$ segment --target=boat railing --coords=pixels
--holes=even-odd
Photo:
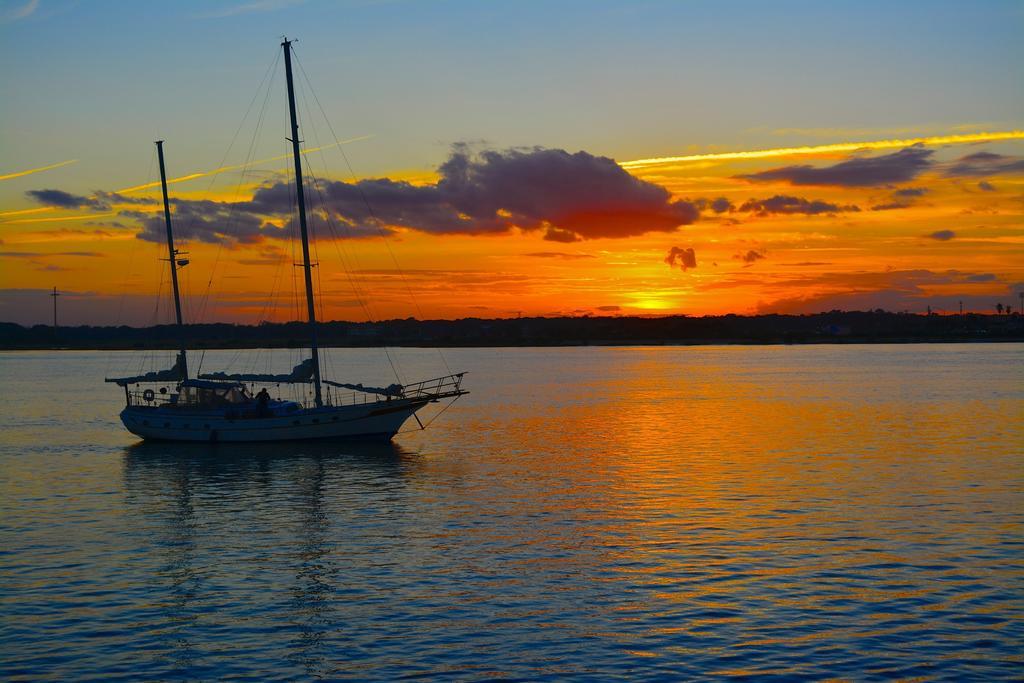
[[[177,392],[169,392],[165,387],[163,392],[157,391],[151,388],[126,390],[127,402],[128,406],[139,406],[158,407],[165,405],[176,403],[178,396]]]
[[[390,395],[364,391],[340,391],[336,388],[327,387],[327,399],[329,404],[334,406],[355,405],[373,403],[384,400],[419,398],[433,399],[459,396],[465,393],[461,388],[464,372],[451,375],[429,379],[414,383],[403,385],[401,389]],[[307,408],[313,407],[312,397],[298,402]]]
[[[459,373],[403,385],[402,395],[405,398],[436,398],[462,394],[461,384],[465,373]]]
[[[432,399],[445,398],[462,395],[465,391],[461,389],[464,372],[403,385],[400,391],[386,398],[382,395],[369,392],[327,390],[327,403],[334,406],[368,404],[383,400],[402,399]],[[178,405],[179,395],[177,391],[169,391],[166,386],[159,390],[138,388],[126,390],[128,406],[160,407],[166,405]],[[306,409],[316,406],[311,395],[287,399]]]

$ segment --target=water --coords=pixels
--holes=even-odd
[[[696,677],[990,680],[1019,677],[1024,641],[1024,457],[1024,345],[986,345],[501,349],[447,351],[452,368],[469,370],[467,395],[424,432],[401,434],[392,445],[303,444],[191,446],[139,443],[119,424],[120,390],[99,380],[140,363],[138,355],[112,352],[0,353],[0,677],[7,679],[349,679],[676,680]],[[334,375],[362,382],[388,377],[380,350],[330,351]],[[396,355],[407,378],[444,374],[435,350],[397,350]],[[209,370],[228,364],[237,352],[210,352],[204,362]],[[293,353],[263,353],[273,367],[287,369]]]

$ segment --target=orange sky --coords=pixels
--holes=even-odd
[[[865,308],[954,310],[961,299],[972,310],[992,309],[997,302],[1017,305],[1016,293],[1024,279],[1024,174],[1019,165],[1020,140],[935,146],[929,164],[904,182],[861,186],[793,183],[792,179],[753,180],[741,177],[790,166],[832,167],[852,158],[884,158],[896,144],[857,152],[807,149],[743,158],[702,158],[621,164],[635,177],[669,190],[673,201],[728,200],[729,208],[720,212],[704,205],[699,220],[671,231],[653,230],[624,237],[550,241],[537,229],[512,229],[489,235],[435,234],[407,226],[393,226],[392,236],[318,241],[316,277],[323,319],[358,320],[398,317],[500,317],[535,315],[808,312],[838,308]],[[127,196],[151,200],[139,204],[114,201],[100,207],[58,208],[27,201],[0,211],[1,288],[8,291],[0,318],[29,324],[47,322],[50,308],[44,291],[54,286],[70,294],[60,302],[66,324],[111,323],[145,324],[167,319],[168,308],[155,309],[154,294],[167,292],[163,245],[138,239],[138,219],[121,213],[134,210],[159,216],[160,207],[151,187],[130,191]],[[252,322],[298,318],[294,288],[302,282],[292,244],[288,240],[262,239],[252,244],[184,242],[191,264],[181,271],[189,320]],[[171,177],[195,174],[195,178],[170,185],[172,196],[179,199],[246,200],[268,177],[252,167],[241,188],[237,169],[213,177],[178,164]],[[806,214],[775,213],[743,204],[777,196],[824,203],[838,208]],[[1001,156],[991,165],[954,173],[957,160],[982,151]],[[672,248],[693,249],[696,267],[670,266],[665,259]],[[387,174],[428,188],[438,181],[434,171]],[[44,169],[30,179],[33,187],[47,187]],[[896,195],[908,187],[916,196]]]

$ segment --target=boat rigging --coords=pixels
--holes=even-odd
[[[124,388],[126,405],[119,416],[127,429],[142,438],[178,441],[237,442],[353,438],[392,438],[410,416],[423,426],[415,412],[429,404],[447,400],[453,402],[469,392],[462,388],[463,372],[408,384],[371,387],[358,383],[333,381],[322,378],[312,275],[298,121],[293,84],[291,40],[281,42],[284,57],[292,152],[302,253],[310,354],[287,374],[234,373],[216,372],[189,377],[186,342],[177,271],[189,263],[175,247],[162,140],[157,142],[167,247],[180,348],[173,368],[134,376],[105,379]],[[299,401],[271,399],[265,390],[255,394],[253,384],[313,384],[312,406]],[[338,392],[324,394],[323,385],[352,392],[350,401],[338,401]]]

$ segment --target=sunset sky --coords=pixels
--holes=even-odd
[[[294,232],[280,36],[294,37],[301,128],[309,179],[321,317],[336,320],[575,315],[808,313],[839,308],[953,312],[1019,305],[1024,277],[1024,4],[1017,2],[499,2],[384,0],[237,0],[149,4],[47,0],[0,2],[0,322],[50,323],[50,289],[61,291],[61,324],[146,324],[168,321],[166,255],[153,140],[164,139],[176,234],[191,263],[181,270],[188,320],[250,322],[301,318],[294,289],[302,283]]]

